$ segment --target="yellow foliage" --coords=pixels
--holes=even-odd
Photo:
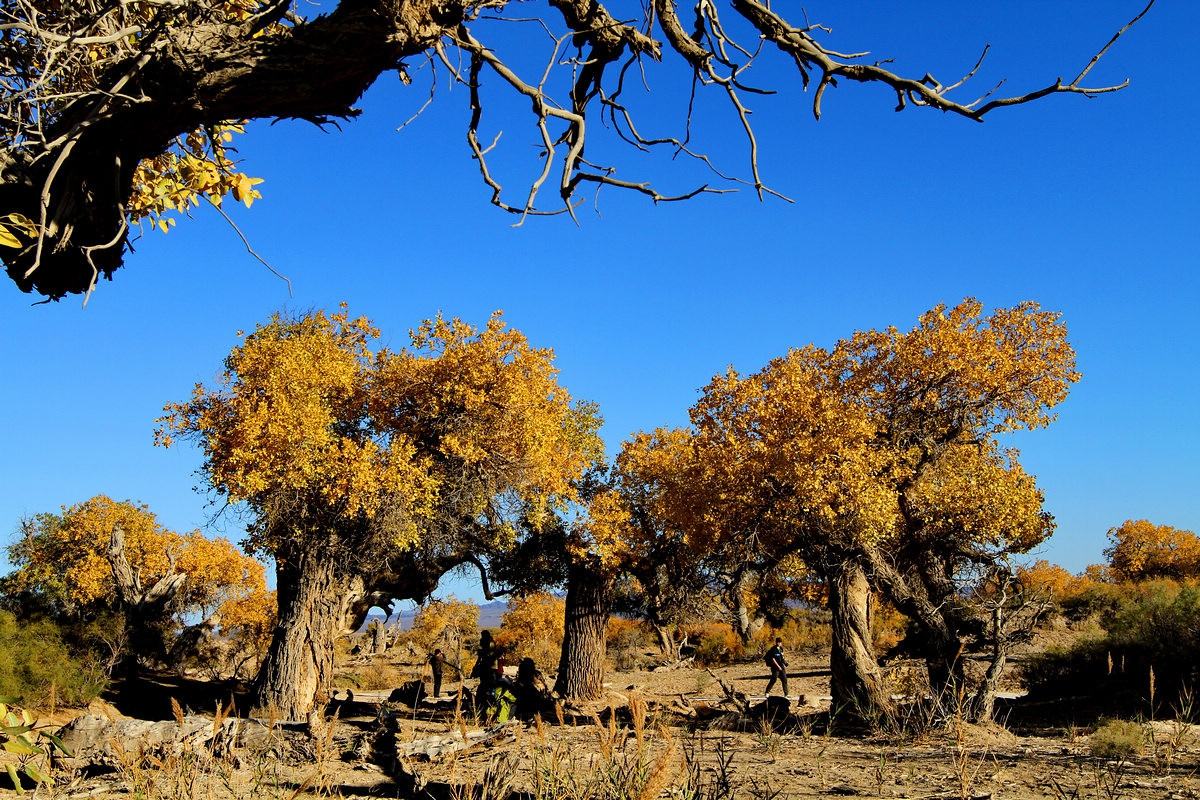
[[[227,123],[211,129],[199,129],[175,139],[168,151],[138,163],[133,176],[133,190],[127,209],[131,222],[146,220],[166,234],[175,221],[169,214],[187,212],[204,198],[219,208],[224,197],[231,194],[248,207],[263,195],[254,187],[263,181],[240,172],[236,163],[230,156],[231,149],[229,143],[234,135],[244,132],[242,124]]]
[[[10,558],[18,568],[13,576],[14,588],[25,591],[52,588],[71,606],[113,605],[116,601],[116,588],[107,555],[111,534],[118,525],[124,533],[125,555],[146,587],[167,575],[174,559],[174,570],[188,576],[180,597],[181,610],[208,616],[230,601],[244,599],[265,592],[263,565],[239,552],[227,539],[208,539],[196,531],[182,535],[160,527],[154,514],[144,505],[115,501],[101,494],[87,501],[63,509],[61,516],[43,515],[38,525],[10,548]]]
[[[735,547],[751,539],[769,552],[795,552],[813,565],[841,550],[883,545],[904,531],[944,537],[963,537],[977,544],[1023,551],[1045,539],[1053,528],[1033,479],[1021,469],[1014,452],[1000,453],[991,437],[1002,432],[1043,426],[1053,418],[1050,412],[1079,376],[1060,316],[1027,303],[985,315],[979,302],[969,298],[951,309],[941,305],[922,315],[913,330],[862,331],[826,350],[813,346],[793,350],[745,378],[732,370],[714,377],[691,412],[693,454],[674,462],[682,466],[659,510],[684,529],[698,551]],[[667,442],[665,434],[657,433],[645,442]]]
[[[974,543],[1023,553],[1044,541],[1053,531],[1053,520],[1043,510],[1043,494],[1037,487],[1033,477],[1024,472],[1017,460],[1015,450],[1001,455],[993,444],[954,446],[921,474],[907,495],[911,515],[922,527],[922,534],[942,538],[961,538]]]
[[[741,640],[729,623],[710,621],[686,625],[683,629],[685,635],[695,647],[695,661],[702,666],[710,666],[730,663],[745,656],[745,650]]]
[[[1200,537],[1193,532],[1166,525],[1157,525],[1147,520],[1128,520],[1108,532],[1110,547],[1105,550],[1112,576],[1117,580],[1139,581],[1157,578],[1167,578],[1184,581],[1200,579]]]
[[[1015,575],[1021,586],[1028,592],[1059,602],[1070,601],[1093,588],[1096,582],[1090,575],[1076,576],[1057,564],[1041,559],[1031,565],[1020,567]]]
[[[439,647],[454,652],[478,632],[479,608],[475,603],[458,600],[452,596],[445,600],[431,600],[422,605],[415,615],[412,626],[405,637],[415,645],[430,652]]]
[[[569,394],[558,383],[553,350],[532,347],[522,332],[507,327],[497,311],[481,330],[457,319],[433,318],[410,333],[411,347],[396,353],[381,353],[370,402],[371,414],[381,429],[398,432],[426,446],[432,463],[449,465],[438,472],[443,504],[453,497],[456,512],[466,517],[480,514],[496,494],[510,491],[527,503],[535,517],[549,508],[556,497],[574,497],[572,483],[601,452],[598,418],[592,405],[572,406]]]
[[[699,550],[713,547],[724,538],[756,532],[762,542],[788,550],[795,535],[802,534],[815,546],[831,541],[844,545],[873,543],[891,534],[897,526],[896,494],[882,478],[889,474],[891,452],[876,446],[876,428],[868,411],[847,397],[838,381],[845,365],[821,349],[810,346],[773,361],[760,372],[743,378],[732,370],[713,378],[691,413],[699,451],[684,500],[673,505],[694,517],[685,525]]]
[[[256,587],[246,594],[229,598],[218,609],[221,630],[223,634],[234,637],[241,647],[262,657],[270,643],[277,620],[277,600],[276,593],[263,587]]]
[[[411,332],[411,347],[397,352],[371,349],[380,333],[366,318],[351,319],[344,308],[336,313],[314,312],[293,321],[275,315],[230,352],[221,384],[211,391],[198,384],[190,402],[168,405],[155,436],[166,447],[176,435],[198,438],[206,454],[205,470],[213,486],[233,502],[248,502],[261,513],[253,544],[272,554],[306,534],[326,536],[331,526],[356,530],[356,546],[373,543],[401,548],[416,542],[422,528],[438,520],[478,519],[502,496],[519,499],[533,518],[574,493],[571,484],[600,450],[597,418],[591,406],[572,406],[568,393],[558,385],[552,350],[532,348],[520,332],[507,328],[498,312],[481,331],[461,321],[434,318]],[[274,506],[306,509],[302,515],[271,510]],[[503,525],[488,532],[503,537]]]
[[[515,660],[527,657],[533,658],[542,670],[556,669],[564,634],[565,604],[563,600],[548,593],[536,593],[530,595],[511,598],[494,639],[495,644]]]
[[[242,121],[229,121],[210,127],[200,127],[172,140],[163,153],[142,160],[134,169],[131,196],[124,210],[132,223],[144,221],[166,233],[175,222],[173,214],[187,212],[205,199],[218,206],[227,194],[248,206],[261,195],[255,186],[263,181],[241,173],[231,144],[244,130]],[[81,92],[110,89],[113,73],[126,70],[145,42],[145,31],[153,29],[166,40],[172,36],[171,29],[196,23],[190,15],[165,14],[158,3],[124,3],[118,15],[122,29],[140,31],[128,36],[106,36],[102,25],[88,43],[58,45],[54,59],[55,82],[63,86],[63,103],[67,103]],[[231,22],[244,22],[262,9],[258,0],[224,0],[213,8]],[[282,32],[285,26],[273,24],[262,27],[253,35],[264,38]],[[51,118],[61,107],[53,101],[43,111]],[[52,20],[57,12],[47,8],[40,11]]]

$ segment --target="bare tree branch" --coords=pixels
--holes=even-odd
[[[9,275],[21,289],[56,299],[70,293],[87,293],[122,265],[128,242],[134,175],[140,164],[168,152],[190,133],[234,121],[293,118],[321,125],[354,116],[356,101],[378,76],[392,70],[407,78],[403,59],[421,55],[446,67],[454,83],[468,85],[471,114],[466,140],[493,204],[523,221],[534,215],[575,214],[580,184],[634,191],[660,203],[752,185],[759,197],[783,196],[766,185],[759,166],[759,144],[745,97],[772,93],[745,80],[769,42],[795,66],[805,88],[814,83],[812,112],[819,119],[827,90],[843,81],[883,84],[896,95],[896,110],[920,105],[979,122],[998,108],[1027,104],[1056,93],[1094,97],[1129,85],[1084,85],[1093,68],[1153,6],[1152,0],[1100,48],[1069,84],[1060,79],[1027,93],[995,97],[1003,81],[971,103],[951,97],[977,76],[991,48],[958,80],[946,85],[928,73],[917,79],[886,68],[889,59],[867,63],[867,51],[832,48],[817,39],[831,34],[829,27],[808,21],[796,26],[762,0],[736,0],[720,10],[714,0],[691,0],[692,31],[684,29],[675,0],[650,0],[642,20],[621,20],[597,0],[547,0],[542,13],[506,16],[508,0],[340,0],[330,13],[305,21],[284,0],[81,0],[50,4],[36,0],[7,0],[0,12],[0,211],[29,221],[28,229],[14,232],[21,246],[0,248]],[[479,142],[484,99],[478,79],[484,68],[529,103],[542,151],[520,201],[509,201],[487,158],[501,142],[498,131],[487,147]],[[618,174],[618,165],[588,156],[588,137],[605,134],[587,123],[597,110],[619,139],[639,151],[665,146],[701,163],[724,188],[706,183],[673,193]],[[642,136],[631,104],[622,94],[626,72],[636,65],[646,85],[645,66],[673,56],[693,72],[692,92],[680,135]],[[722,94],[747,145],[747,177],[730,176],[690,143],[697,86],[713,86]],[[545,68],[536,80],[525,79],[482,41],[476,31],[494,19],[534,23],[549,41]],[[752,47],[736,40],[721,14],[735,14],[758,34]],[[448,58],[443,43],[454,45],[471,63],[469,76]],[[546,185],[556,185],[557,199],[548,208],[538,202]],[[569,82],[563,103],[552,95]],[[417,115],[433,101],[436,83]],[[561,57],[570,46],[579,54]]]

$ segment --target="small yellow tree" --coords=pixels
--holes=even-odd
[[[413,644],[430,654],[436,648],[442,648],[448,660],[454,661],[457,656],[478,633],[479,606],[472,602],[459,600],[452,596],[444,600],[429,600],[420,607],[414,617],[412,626],[408,633],[408,638]]]
[[[9,558],[17,569],[9,579],[10,590],[30,593],[68,617],[81,617],[103,609],[121,610],[127,618],[136,655],[165,658],[172,630],[198,620],[232,630],[257,617],[260,628],[269,626],[273,611],[261,563],[245,555],[226,539],[210,539],[195,531],[182,535],[162,527],[148,507],[99,496],[63,509],[60,514],[43,514],[25,522],[21,538],[8,548]],[[121,580],[119,565],[127,565],[132,579]]]
[[[1178,580],[1200,580],[1200,537],[1191,531],[1160,525],[1142,519],[1126,521],[1108,532],[1110,546],[1105,551],[1112,575],[1119,581],[1139,581],[1157,578],[1168,578]]]
[[[564,633],[565,604],[563,599],[545,592],[510,598],[499,630],[494,638],[495,643],[514,659],[529,657],[543,670],[552,670],[560,656]]]

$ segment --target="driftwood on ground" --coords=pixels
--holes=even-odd
[[[509,722],[483,729],[467,730],[455,730],[447,734],[438,735],[408,742],[396,742],[396,755],[400,758],[434,760],[450,754],[472,749],[484,745],[494,745],[502,742],[515,740],[516,723]]]

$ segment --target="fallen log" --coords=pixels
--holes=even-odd
[[[187,716],[178,721],[150,721],[126,718],[114,720],[98,715],[84,715],[70,722],[57,733],[69,755],[58,754],[55,759],[56,767],[72,771],[93,767],[115,769],[152,758],[162,759],[187,753],[202,757],[224,757],[234,745],[239,720],[228,718],[216,723],[212,717]]]
[[[455,730],[447,734],[430,737],[408,742],[397,741],[395,755],[402,759],[416,758],[428,761],[437,759],[450,754],[472,749],[484,745],[493,745],[501,742],[515,740],[516,722],[508,722],[488,728],[464,731]]]

